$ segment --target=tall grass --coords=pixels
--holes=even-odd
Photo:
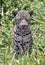
[[[0,65],[45,65],[45,0],[0,0]],[[25,55],[24,55],[17,61],[14,56],[14,52],[13,39],[13,33],[14,35],[13,31],[14,23],[15,23],[14,18],[10,17],[12,16],[12,11],[14,10],[15,11],[19,11],[20,9],[29,10],[27,11],[33,10],[34,12],[33,16],[31,18],[31,28],[33,40],[32,51],[31,55],[29,56],[31,57],[29,57]]]

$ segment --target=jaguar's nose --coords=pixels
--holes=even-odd
[[[20,26],[24,29],[26,29],[28,25],[27,21],[23,19],[20,24]]]

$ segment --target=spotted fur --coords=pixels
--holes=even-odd
[[[14,40],[15,52],[15,58],[17,58],[18,59],[22,53],[28,54],[26,53],[30,54],[32,46],[32,36],[30,28],[30,16],[29,12],[24,10],[20,10],[16,15],[15,17],[15,21],[14,32]]]

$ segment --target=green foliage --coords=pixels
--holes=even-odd
[[[0,0],[0,65],[45,65],[45,0]],[[32,32],[33,42],[32,52],[30,56],[31,57],[29,57],[25,55],[24,55],[17,61],[14,57],[14,53],[13,38],[13,34],[14,34],[13,30],[14,24],[15,22],[13,17],[12,16],[13,9],[15,11],[19,11],[20,9],[29,10],[27,11],[33,10],[34,12],[33,16],[31,18],[31,28]]]

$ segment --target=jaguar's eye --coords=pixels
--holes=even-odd
[[[22,19],[17,19],[20,20]]]
[[[26,19],[26,21],[30,21],[30,19]]]
[[[17,20],[20,21],[22,19],[15,19],[17,22]]]
[[[19,24],[21,20],[22,19],[15,19],[16,24]]]

